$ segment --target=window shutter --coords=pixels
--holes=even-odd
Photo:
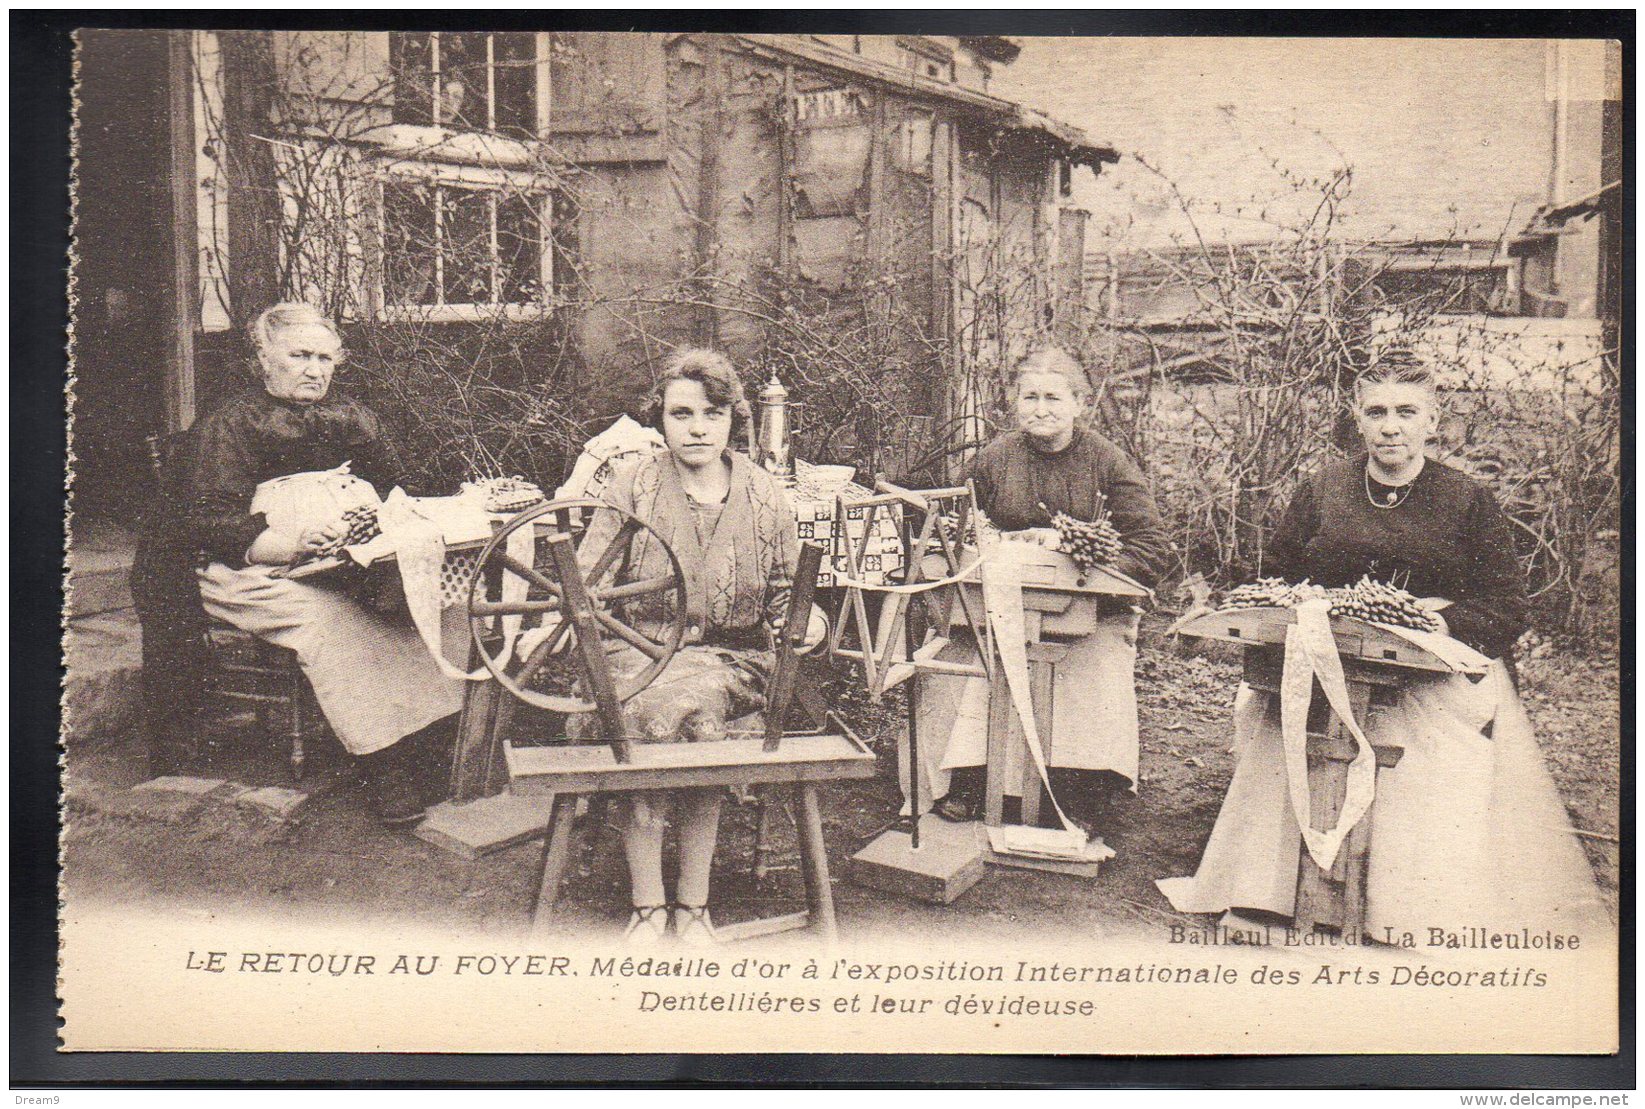
[[[550,68],[552,93],[551,131],[562,134],[606,134],[611,136],[662,131],[666,112],[666,83],[665,36],[660,33],[562,32],[554,34]]]

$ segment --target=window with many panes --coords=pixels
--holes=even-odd
[[[519,32],[395,32],[390,35],[391,64],[395,77],[394,122],[435,126],[456,130],[492,131],[523,138],[535,137],[538,127],[537,40],[535,34]]]
[[[540,306],[551,283],[550,194],[520,187],[476,184],[438,179],[390,179],[382,185],[383,301],[388,310],[431,310],[431,316],[478,306]]]

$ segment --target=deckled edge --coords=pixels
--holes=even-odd
[[[83,32],[78,28],[71,32],[68,213],[69,241],[67,252],[67,299],[69,315],[65,344],[67,371],[64,392],[66,419],[63,544],[60,567],[64,604],[60,614],[58,774],[56,796],[58,820],[57,865],[57,899],[56,1034],[58,1051],[66,1050],[65,1036],[64,961],[64,928],[67,897],[65,874],[67,827],[66,793],[68,718],[68,674],[67,635],[72,601],[68,554],[72,540],[75,457],[74,446],[76,383],[76,322],[78,314],[77,269],[80,260],[77,248],[79,159],[80,153]]]

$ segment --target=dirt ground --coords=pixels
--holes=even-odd
[[[311,800],[295,818],[283,822],[230,805],[142,805],[128,789],[143,778],[140,745],[129,736],[92,741],[69,753],[64,856],[68,894],[124,904],[215,906],[218,910],[413,920],[463,933],[507,935],[523,926],[541,855],[536,841],[471,861],[375,824],[346,756],[335,748],[303,782]],[[1238,671],[1229,658],[1187,653],[1162,637],[1164,619],[1145,621],[1137,671],[1142,740],[1139,794],[1119,801],[1100,830],[1117,855],[1094,880],[998,868],[950,907],[938,908],[857,887],[843,878],[845,859],[892,821],[899,797],[894,778],[895,736],[903,718],[895,701],[872,707],[844,672],[834,679],[833,701],[880,753],[881,773],[870,781],[834,784],[824,794],[824,819],[842,931],[875,933],[917,925],[926,935],[1007,933],[1048,920],[1093,936],[1159,931],[1178,918],[1152,884],[1156,878],[1193,873],[1231,773],[1229,714]],[[1520,666],[1522,688],[1548,761],[1614,915],[1619,855],[1620,703],[1616,661],[1594,660],[1540,644]],[[793,910],[803,903],[791,824],[776,818],[776,869],[760,884],[750,874],[755,806],[737,803],[726,807],[715,871],[716,919],[731,921]],[[616,833],[605,829],[585,852],[566,889],[578,924],[617,930],[626,916],[626,874]],[[249,721],[228,721],[209,733],[209,755],[198,772],[250,785],[291,785],[282,753],[248,741]]]

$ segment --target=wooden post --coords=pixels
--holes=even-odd
[[[720,137],[724,96],[724,57],[718,45],[710,44],[705,47],[705,90],[700,143],[697,222],[694,244],[694,259],[697,281],[703,292],[706,304],[698,318],[697,339],[700,344],[713,347],[718,345],[718,319],[713,304],[718,215],[720,199]]]
[[[501,685],[494,680],[466,682],[451,777],[451,797],[458,802],[474,801],[495,792],[492,769],[502,737],[495,725],[501,697]],[[470,652],[470,669],[481,665],[477,647]]]
[[[197,329],[198,247],[196,181],[196,148],[193,111],[193,67],[190,46],[192,31],[178,30],[167,32],[169,53],[168,96],[170,151],[171,236],[173,251],[173,287],[171,352],[165,368],[165,387],[162,402],[166,433],[182,431],[192,424],[195,414],[195,358],[194,337]]]
[[[501,748],[504,736],[499,717],[506,703],[500,683],[494,680],[466,682],[451,772],[451,796],[454,801],[468,802],[500,792],[507,783]],[[490,578],[484,585],[487,595],[500,595],[502,569],[499,564],[488,571]],[[468,670],[472,672],[482,666],[481,647],[471,639],[468,654]],[[494,654],[501,651],[501,637],[498,633],[487,645]]]
[[[886,164],[888,160],[888,114],[885,92],[876,89],[872,94],[870,118],[872,129],[870,143],[868,169],[868,218],[865,254],[870,273],[879,276],[888,259],[890,232],[890,217],[886,185]]]
[[[785,278],[793,277],[795,221],[793,206],[794,192],[793,177],[796,159],[795,140],[797,106],[793,64],[786,64],[783,70],[782,99],[778,148],[778,268]]]
[[[795,816],[802,857],[802,871],[805,883],[811,928],[827,943],[835,942],[837,930],[828,862],[816,783],[802,781],[797,788],[798,811]]]
[[[564,533],[551,536],[547,542],[549,554],[554,562],[564,596],[563,603],[577,636],[577,643],[599,720],[602,738],[610,743],[616,761],[623,764],[632,761],[622,709],[604,650],[602,637],[593,602],[589,595],[578,563],[572,537]]]
[[[784,720],[794,692],[798,662],[798,649],[803,643],[809,621],[810,610],[821,561],[822,549],[813,543],[803,543],[800,551],[784,627],[779,637],[778,654],[768,693],[763,751],[772,752],[779,750]]]
[[[1022,730],[1002,664],[997,666],[990,682],[988,730],[986,747],[984,823],[993,828],[1003,824],[1003,806],[1005,791],[1005,770],[1008,753],[1012,746],[1022,742]]]
[[[554,797],[543,856],[543,862],[538,890],[531,914],[531,935],[540,937],[547,933],[551,926],[562,883],[570,862],[576,835],[575,823],[576,795],[568,793],[558,793]]]
[[[280,236],[282,216],[277,184],[278,169],[269,137],[277,80],[269,31],[227,31],[219,33],[224,91],[224,166],[228,179],[228,277],[230,288],[230,310],[238,329],[280,299]]]
[[[928,409],[938,413],[942,427],[952,427],[955,420],[965,412],[964,403],[958,403],[963,369],[959,335],[959,279],[955,254],[958,248],[957,146],[953,122],[935,111],[932,116],[931,163],[931,331],[935,341],[944,352],[941,380],[937,396]],[[957,462],[951,459],[946,465],[944,480],[950,479]]]
[[[919,764],[920,755],[918,738],[919,720],[918,680],[916,674],[908,681],[905,696],[910,772],[910,787],[911,847],[916,850],[920,847],[920,826],[922,814],[919,802],[919,782],[923,776]],[[913,529],[908,507],[904,507],[900,514],[900,528],[905,562],[903,576],[904,584],[913,584],[920,579],[919,557],[909,539]],[[901,616],[905,642],[905,657],[911,665],[917,648],[912,609],[916,595],[912,594],[907,597]],[[924,526],[929,527],[935,522],[935,512],[927,512]]]
[[[1028,646],[1029,672],[1032,711],[1041,746],[1041,751],[1048,768],[1051,764],[1052,754],[1056,668],[1069,649],[1063,644],[1041,643]],[[1022,824],[1032,826],[1039,822],[1044,786],[1031,754],[1027,751],[1025,736],[1021,788]]]
[[[1294,921],[1299,930],[1310,931],[1317,923],[1340,928],[1342,936],[1357,939],[1363,932],[1366,917],[1365,882],[1370,850],[1373,806],[1345,837],[1329,872],[1319,867],[1304,847],[1300,855]],[[1323,831],[1336,825],[1346,796],[1349,763],[1358,755],[1358,745],[1344,723],[1331,710],[1324,734],[1309,734],[1307,754],[1312,827]],[[1351,673],[1346,676],[1351,711],[1363,730],[1368,728],[1373,691],[1377,683]],[[1404,750],[1396,745],[1373,745],[1376,771],[1397,766]]]

